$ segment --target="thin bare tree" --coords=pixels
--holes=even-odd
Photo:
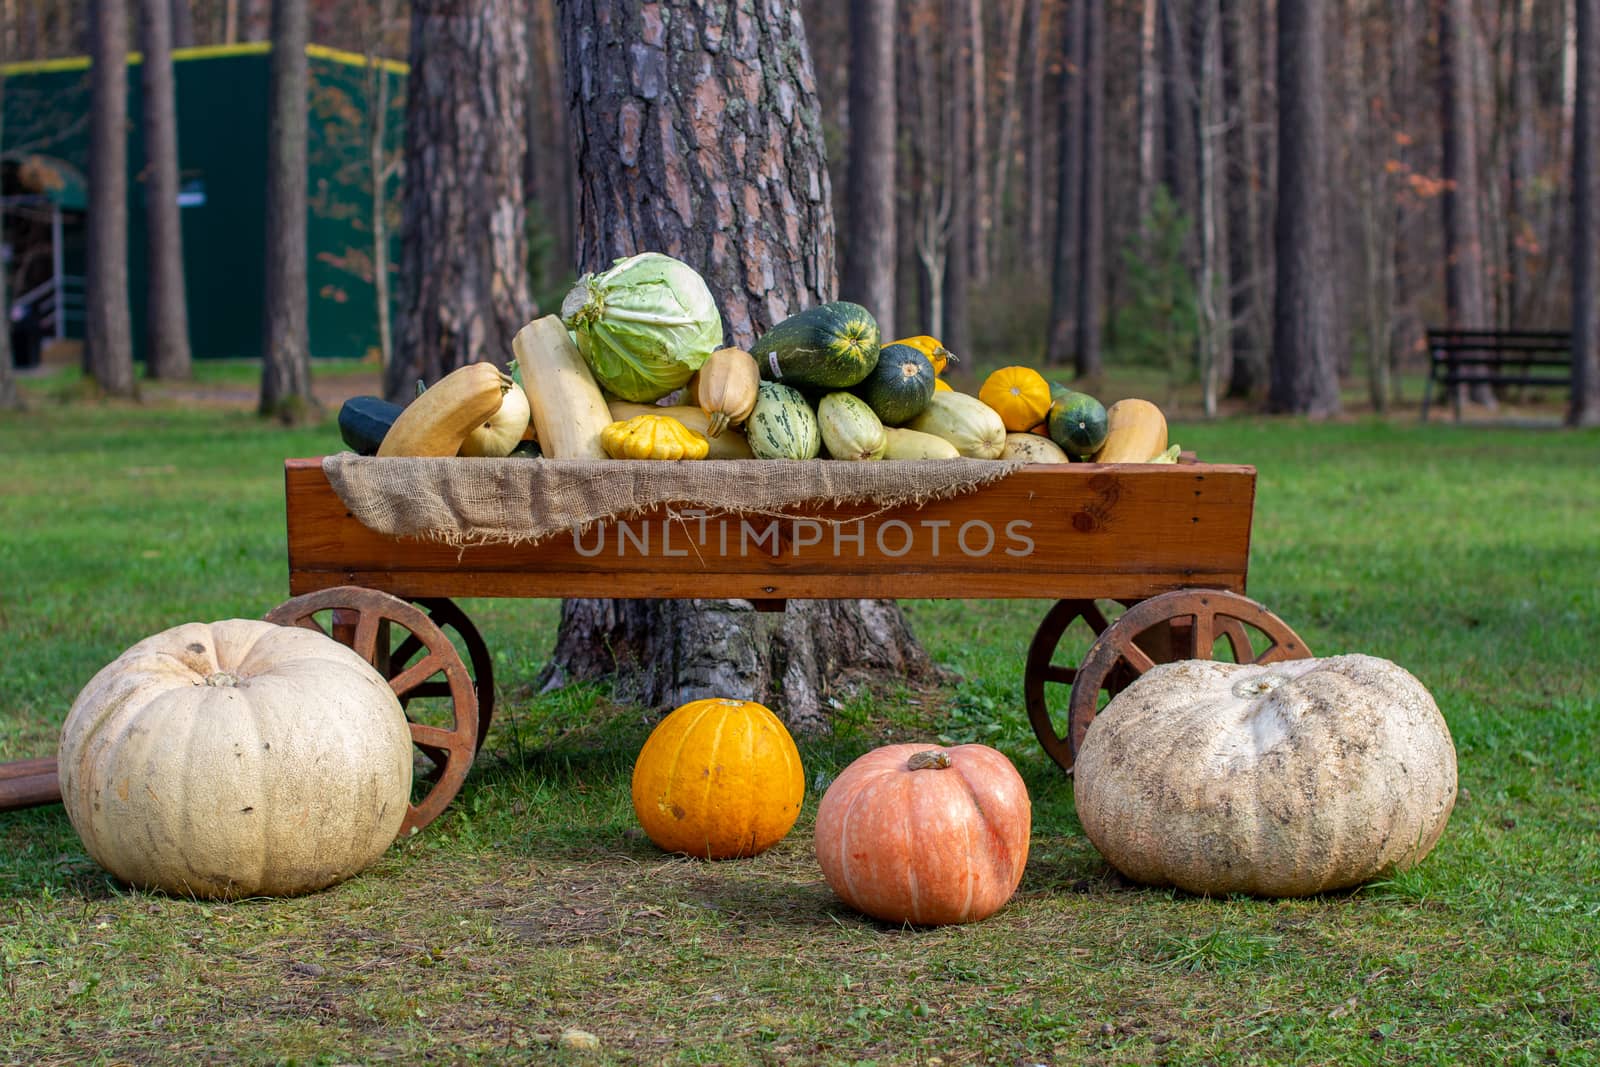
[[[1325,0],[1280,0],[1278,7],[1278,110],[1279,154],[1276,235],[1277,285],[1268,405],[1271,411],[1323,417],[1340,411],[1338,329],[1333,290],[1327,276],[1332,247],[1327,138]]]
[[[847,158],[846,197],[847,238],[843,243],[840,296],[866,306],[876,317],[885,341],[895,337],[896,200],[895,179],[896,88],[895,69],[896,14],[894,0],[863,0],[850,5],[849,141]]]
[[[1572,320],[1574,371],[1567,422],[1574,426],[1600,426],[1600,293],[1600,172],[1600,72],[1593,61],[1577,65],[1574,110],[1572,172],[1573,177]],[[1594,58],[1600,51],[1600,0],[1575,0],[1576,44],[1578,55]]]
[[[128,37],[126,0],[94,0],[90,25],[91,81],[88,235],[85,293],[86,306],[85,369],[100,390],[112,396],[131,396],[136,392],[127,265],[127,106],[126,59]]]
[[[308,67],[306,49],[308,38],[307,0],[278,0],[273,5],[272,50],[269,78],[269,121],[267,173],[265,307],[262,370],[258,408],[260,414],[290,423],[305,421],[318,411],[310,373],[307,274],[307,201]]]
[[[146,370],[149,378],[188,379],[192,374],[185,281],[184,254],[178,193],[179,189],[176,99],[171,51],[170,0],[140,0],[142,63],[141,68],[145,155],[146,271]]]

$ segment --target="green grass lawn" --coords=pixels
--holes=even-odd
[[[1130,885],[1109,870],[1077,826],[1069,781],[1037,748],[1021,708],[1022,661],[1045,602],[906,603],[924,644],[964,681],[934,699],[908,692],[846,695],[833,737],[801,742],[811,786],[800,822],[783,844],[753,860],[709,864],[661,855],[634,827],[627,774],[653,719],[588,687],[537,698],[530,688],[554,637],[555,603],[483,600],[464,603],[493,648],[501,705],[485,751],[446,816],[354,880],[303,899],[205,903],[122,889],[88,858],[59,807],[0,815],[0,1063],[397,1062],[769,1063],[1599,1063],[1600,1039],[1600,434],[1416,423],[1413,418],[1319,424],[1254,418],[1176,425],[1173,437],[1206,457],[1260,468],[1249,589],[1323,654],[1358,650],[1399,661],[1433,689],[1459,749],[1461,797],[1441,844],[1417,870],[1357,891],[1304,900],[1203,899]],[[97,669],[138,639],[183,621],[262,615],[287,597],[281,459],[339,448],[333,425],[284,431],[235,408],[60,404],[36,387],[34,411],[0,418],[0,761],[49,754],[72,698]],[[903,931],[859,918],[833,899],[810,853],[819,784],[878,740],[941,736],[988,741],[1014,757],[1036,806],[1029,868],[1014,902],[972,927]],[[574,1027],[598,1036],[598,1052],[563,1051],[557,1038]]]

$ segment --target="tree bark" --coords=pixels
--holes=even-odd
[[[1025,63],[1022,70],[1023,90],[1023,130],[1025,205],[1022,245],[1026,263],[1031,270],[1040,272],[1047,266],[1045,232],[1046,226],[1044,89],[1046,81],[1046,31],[1042,0],[1025,0],[1022,36]]]
[[[1081,186],[1084,172],[1082,161],[1085,90],[1083,77],[1086,12],[1083,3],[1072,3],[1063,19],[1063,61],[1059,84],[1059,141],[1057,185],[1058,198],[1049,323],[1045,359],[1048,366],[1069,364],[1077,338],[1077,323],[1081,228],[1083,219]]]
[[[1095,381],[1102,373],[1101,343],[1103,323],[1105,213],[1104,204],[1105,145],[1104,140],[1106,28],[1105,0],[1084,0],[1084,43],[1082,51],[1083,113],[1081,128],[1082,142],[1078,155],[1082,170],[1079,191],[1078,259],[1074,357],[1076,377]]]
[[[1268,403],[1270,411],[1326,417],[1340,410],[1337,369],[1339,365],[1333,292],[1327,278],[1332,242],[1328,183],[1324,44],[1325,20],[1324,0],[1280,0],[1278,23],[1278,91],[1279,147],[1276,252],[1277,288]]]
[[[22,409],[22,400],[15,374],[14,357],[10,340],[10,329],[0,329],[0,411],[13,411]],[[0,308],[10,307],[8,279],[10,265],[0,264]],[[3,143],[4,89],[5,80],[3,70],[0,70],[0,143]],[[10,57],[0,55],[0,63]]]
[[[1600,72],[1593,61],[1578,64],[1575,88],[1572,169],[1573,180],[1572,317],[1574,372],[1567,422],[1574,426],[1600,426],[1600,298],[1596,298],[1600,282]],[[1600,0],[1575,0],[1577,54],[1593,58],[1600,53]]]
[[[622,0],[575,0],[561,9],[562,42],[579,177],[579,271],[602,269],[619,257],[656,250],[695,265],[716,295],[731,342],[745,348],[766,328],[809,306],[834,299],[836,280],[829,183],[812,71],[799,16],[792,8],[775,11],[746,2],[725,5],[673,0],[638,11]]]
[[[306,267],[307,245],[307,147],[308,71],[306,51],[308,33],[307,0],[279,0],[274,4],[269,82],[269,132],[267,168],[265,313],[259,413],[291,424],[308,420],[318,411],[310,376]]]
[[[969,149],[970,166],[968,181],[972,194],[967,236],[971,281],[976,284],[986,283],[991,272],[987,252],[988,235],[992,225],[993,202],[988,179],[988,85],[985,26],[983,16],[984,0],[967,0],[965,24],[958,32],[965,42],[964,53],[968,66]],[[961,22],[952,22],[951,26],[961,26]]]
[[[1509,174],[1509,214],[1507,230],[1508,290],[1506,322],[1513,329],[1528,323],[1535,296],[1534,249],[1542,245],[1534,208],[1538,175],[1538,102],[1535,81],[1539,59],[1535,47],[1534,0],[1514,0],[1511,51],[1511,150],[1508,154]]]
[[[547,226],[550,246],[541,283],[547,285],[566,276],[573,270],[576,213],[573,150],[569,129],[555,0],[531,0],[530,5],[530,130],[535,132],[530,138],[526,182]]]
[[[793,9],[746,0],[721,5],[702,0],[665,0],[642,11],[627,0],[574,0],[561,8],[562,40],[580,174],[579,269],[597,271],[622,254],[659,249],[698,269],[722,303],[725,322],[739,344],[800,308],[831,299],[835,286],[831,196],[812,68],[800,19]],[[715,694],[767,702],[799,733],[826,729],[826,695],[855,670],[883,670],[916,681],[938,677],[893,601],[795,601],[781,614],[757,614],[746,601],[567,600],[563,605],[560,632],[544,679],[548,687],[592,677],[615,677],[614,695],[660,708]]]
[[[840,297],[865,305],[876,317],[885,342],[899,335],[894,331],[896,248],[895,149],[896,145],[895,12],[894,0],[861,0],[850,5],[849,147],[846,186],[846,221]]]
[[[946,186],[950,194],[950,209],[943,277],[943,322],[940,336],[946,347],[960,358],[970,358],[971,334],[969,312],[969,290],[974,278],[974,219],[978,206],[973,174],[980,164],[973,152],[972,131],[973,101],[971,40],[951,40],[945,59],[949,66],[948,125],[949,137],[947,153],[950,168]],[[967,0],[950,0],[945,5],[946,27],[965,25],[969,10]]]
[[[390,101],[390,78],[383,65],[383,44],[396,17],[396,0],[376,0],[365,35],[367,104],[367,154],[369,185],[369,213],[371,233],[374,316],[378,333],[379,367],[386,371],[393,359],[393,329],[391,300],[390,215],[389,183],[401,162],[388,151],[388,125]]]
[[[141,0],[142,93],[145,152],[145,202],[147,237],[146,372],[150,378],[187,380],[192,374],[178,187],[177,117],[171,52],[169,0]]]
[[[1218,0],[1196,0],[1193,7],[1197,81],[1197,130],[1199,194],[1200,268],[1196,290],[1199,307],[1200,363],[1204,414],[1213,418],[1218,412],[1218,400],[1232,373],[1232,320],[1230,295],[1228,218],[1224,190],[1227,165],[1224,101],[1222,78],[1221,10]]]
[[[125,0],[95,0],[90,28],[91,46],[91,94],[87,265],[85,287],[86,310],[85,367],[101,392],[114,396],[132,396],[136,390],[133,362],[127,262],[127,195],[126,162],[127,97],[126,82],[127,23]]]
[[[1141,226],[1150,212],[1158,179],[1156,141],[1156,131],[1161,123],[1162,75],[1158,62],[1160,0],[1142,0],[1141,11],[1138,89],[1137,175],[1136,198],[1137,217]]]
[[[1260,158],[1260,126],[1259,85],[1262,76],[1254,41],[1256,5],[1241,3],[1224,8],[1222,32],[1224,113],[1226,121],[1225,149],[1229,179],[1225,184],[1230,292],[1228,303],[1233,325],[1232,341],[1233,357],[1226,392],[1229,397],[1250,397],[1266,379],[1266,358],[1272,327],[1270,302],[1267,298],[1266,270],[1260,254],[1263,223],[1263,199],[1266,189]]]
[[[406,101],[404,206],[398,346],[385,378],[384,395],[398,403],[413,395],[418,378],[431,383],[455,368],[478,361],[509,362],[512,338],[533,314],[527,271],[526,209],[522,183],[526,130],[524,112],[529,69],[525,28],[526,0],[489,0],[464,8],[450,0],[413,0],[410,31],[411,68]]]
[[[1441,152],[1444,187],[1442,202],[1445,243],[1445,283],[1447,324],[1452,328],[1475,329],[1492,328],[1493,322],[1486,299],[1484,257],[1478,173],[1477,111],[1474,105],[1473,56],[1470,0],[1442,0],[1438,8]],[[1470,390],[1473,400],[1491,406],[1495,401],[1489,386],[1480,384]]]
[[[172,47],[176,49],[193,47],[195,43],[192,13],[189,0],[171,0],[171,35]]]

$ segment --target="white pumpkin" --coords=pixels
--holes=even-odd
[[[100,671],[79,694],[64,723],[58,761],[62,798],[71,822],[93,858],[126,883],[188,896],[222,898],[308,893],[347,878],[374,862],[391,845],[407,812],[412,779],[412,740],[403,710],[384,677],[351,649],[314,630],[238,618],[209,624],[187,623],[142,640]]]
[[[1353,886],[1421,862],[1442,835],[1458,791],[1456,757],[1449,731],[1431,696],[1415,677],[1389,661],[1361,654],[1259,665],[1185,661],[1156,666],[1119,694],[1091,723],[1075,760],[1074,791],[1079,819],[1092,843],[1114,867],[1135,881],[1213,895],[1301,896]]]

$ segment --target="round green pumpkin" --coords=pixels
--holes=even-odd
[[[935,390],[936,376],[931,363],[923,353],[905,343],[892,343],[881,348],[874,370],[852,390],[862,398],[885,425],[901,425],[921,414],[928,404]]]
[[[1047,418],[1046,427],[1050,439],[1070,455],[1081,458],[1091,455],[1104,443],[1108,430],[1107,410],[1097,399],[1084,393],[1068,390],[1054,391],[1054,399]]]

